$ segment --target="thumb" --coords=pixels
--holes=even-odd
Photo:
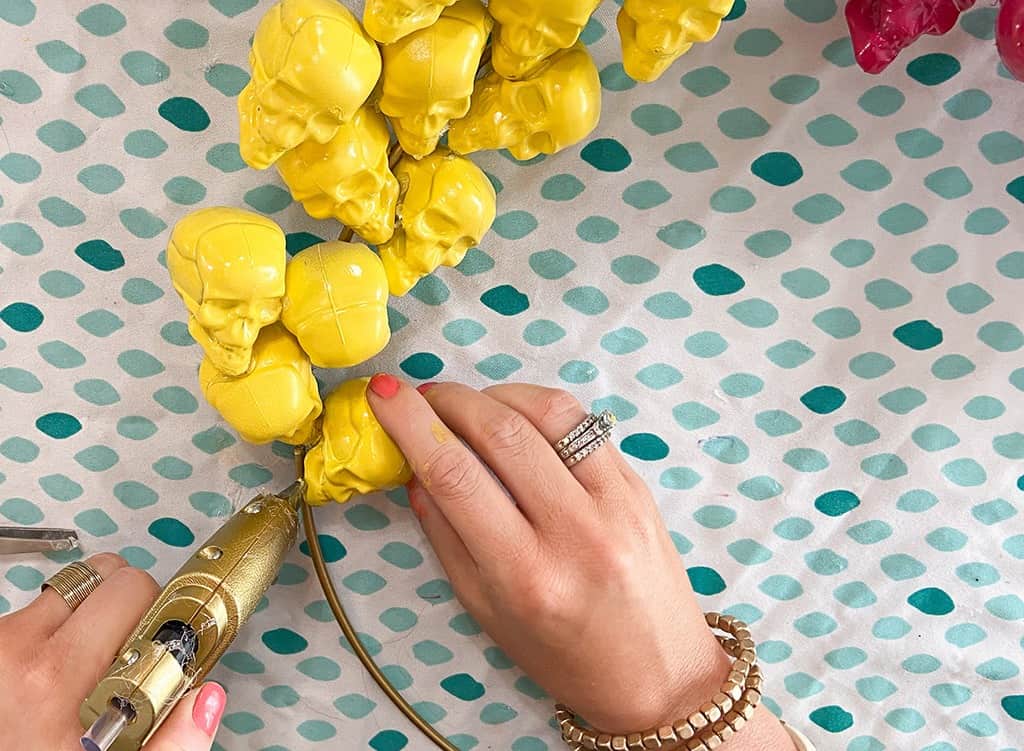
[[[224,690],[218,683],[208,682],[188,693],[178,704],[150,741],[145,746],[144,751],[209,751],[218,728],[226,705],[226,695]]]

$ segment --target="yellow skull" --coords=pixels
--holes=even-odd
[[[319,505],[330,501],[345,502],[355,493],[364,494],[401,485],[409,481],[412,475],[411,470],[403,455],[374,416],[366,397],[368,379],[362,378],[344,382],[325,399],[321,440],[309,450],[305,459],[306,499],[310,504]]]
[[[575,42],[601,0],[490,0],[489,11],[499,25],[496,30],[492,61],[494,69],[505,78],[518,79],[529,75],[546,59],[558,50],[570,48]]]
[[[333,138],[325,144],[307,141],[284,154],[277,162],[277,168],[295,200],[301,201],[309,215],[320,220],[333,217],[351,228],[367,241],[378,244],[390,238],[394,230],[395,208],[398,192],[398,183],[388,166],[389,134],[384,116],[365,104],[349,122],[342,124]]]
[[[417,30],[425,28],[433,24],[445,8],[453,4],[456,0],[366,0],[363,19],[363,23],[368,34],[382,44],[391,44]]]
[[[199,369],[200,387],[206,398],[243,439],[251,443],[262,444],[277,440],[293,444],[306,444],[317,437],[317,419],[322,411],[322,405],[309,360],[292,335],[279,323],[267,327],[261,332],[253,348],[253,367],[247,374],[237,377],[228,376],[218,370],[208,358],[204,358]]]
[[[286,273],[287,293],[281,318],[283,323],[297,338],[315,366],[328,368],[349,367],[361,363],[380,352],[388,343],[390,336],[386,304],[388,295],[387,281],[381,259],[363,244],[333,241],[314,245],[298,253],[288,265]]]
[[[472,161],[443,148],[418,161],[406,155],[394,169],[401,188],[399,207],[401,223],[391,240],[379,248],[391,293],[396,296],[405,295],[421,277],[431,273],[440,265],[455,266],[461,261],[470,247],[478,244],[489,229],[495,217],[496,197],[490,181]]]
[[[453,123],[449,133],[449,145],[458,153],[469,153],[480,150],[506,148],[519,160],[529,159],[541,153],[551,154],[580,141],[596,127],[600,115],[601,89],[597,70],[589,54],[582,44],[578,43],[567,50],[555,54],[536,72],[522,81],[510,81],[493,72],[477,82],[469,112],[466,117]]]
[[[434,150],[441,135],[450,121],[463,117],[469,109],[476,74],[482,52],[493,23],[479,0],[460,0],[443,12],[437,22],[426,28],[414,32],[383,48],[382,96],[379,102],[380,110],[388,116],[403,150],[417,158],[422,158]]]
[[[623,53],[623,66],[628,75],[636,80],[647,82],[656,80],[676,59],[689,50],[693,43],[710,41],[718,32],[722,18],[730,12],[734,0],[625,0],[617,18]]]
[[[380,75],[381,63],[378,49],[349,11],[335,0],[283,0],[268,10],[258,25],[250,54],[251,80],[237,97],[240,122],[239,146],[242,158],[253,168],[265,169],[289,149],[308,139],[324,144],[332,137],[340,124],[351,119],[370,94]]]
[[[212,207],[191,212],[174,226],[167,250],[167,265],[173,285],[189,311],[189,332],[202,347],[213,365],[227,375],[241,375],[250,368],[252,357],[252,348],[261,328],[279,320],[285,288],[285,236],[275,223],[259,214],[230,207]]]

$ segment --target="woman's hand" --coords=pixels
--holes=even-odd
[[[73,612],[55,591],[47,588],[26,608],[0,618],[0,685],[9,688],[0,704],[0,739],[4,748],[32,751],[72,751],[80,748],[79,739],[83,732],[78,718],[79,706],[110,666],[118,650],[158,595],[160,589],[149,574],[129,566],[120,556],[104,552],[87,560],[105,581]],[[175,709],[143,751],[209,751],[227,700],[223,689],[213,682],[190,691]]]
[[[506,653],[552,696],[576,710],[595,727],[610,733],[634,732],[685,717],[711,698],[728,675],[730,661],[707,627],[684,568],[647,486],[612,445],[606,445],[569,470],[550,445],[574,428],[587,414],[578,402],[564,392],[523,384],[497,385],[480,392],[459,384],[437,384],[418,392],[388,374],[371,379],[369,401],[377,417],[409,459],[416,476],[409,486],[410,503],[462,603]],[[766,710],[760,708],[749,726],[721,748],[782,751],[793,748],[784,729]]]

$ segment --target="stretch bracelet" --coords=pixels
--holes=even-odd
[[[735,658],[731,671],[718,692],[689,716],[672,724],[628,734],[611,734],[593,730],[578,724],[573,709],[557,704],[555,717],[561,729],[562,737],[572,751],[646,751],[650,749],[673,749],[677,751],[713,751],[739,731],[752,717],[761,699],[762,676],[756,661],[755,643],[746,624],[732,616],[709,612],[704,616],[709,627],[725,632],[727,636],[715,635],[726,653]]]

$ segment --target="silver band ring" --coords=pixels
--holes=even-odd
[[[92,566],[85,562],[76,561],[69,564],[45,581],[41,589],[51,588],[60,596],[72,611],[82,604],[89,595],[99,587],[103,580],[101,576]]]
[[[608,410],[604,410],[599,414],[589,414],[575,427],[561,439],[552,445],[567,467],[573,467],[610,440],[612,428],[616,421],[615,415]]]

